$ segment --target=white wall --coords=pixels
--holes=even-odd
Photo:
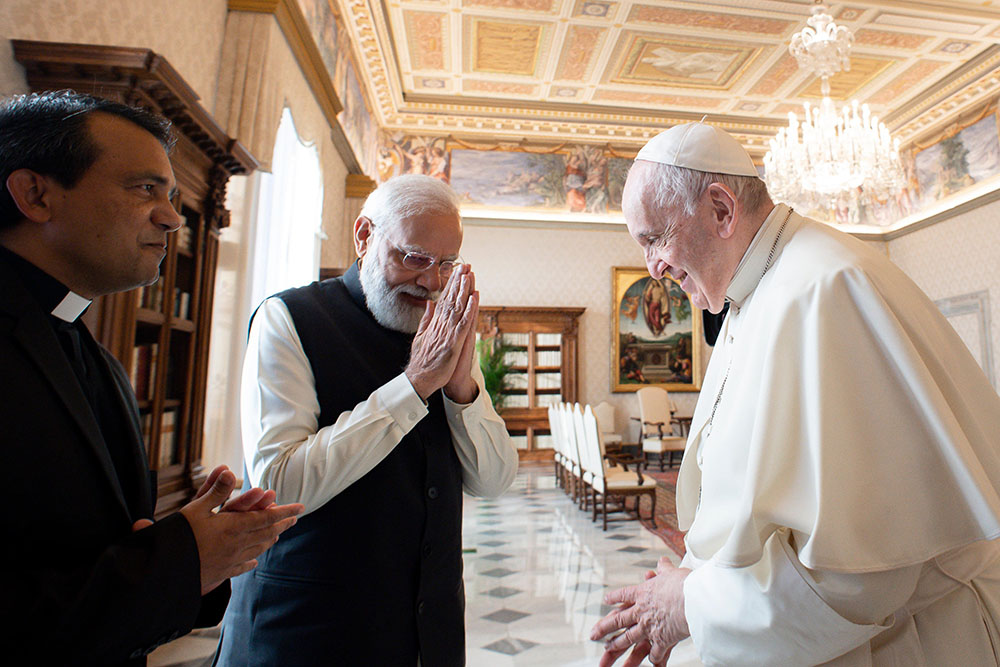
[[[967,343],[973,343],[973,353],[979,361],[980,326],[985,325],[985,338],[989,342],[992,361],[992,376],[997,382],[997,361],[1000,350],[1000,328],[995,323],[1000,314],[1000,201],[996,201],[893,240],[888,243],[889,258],[904,270],[932,299],[937,300],[983,291],[988,293],[988,313],[983,314],[983,320],[973,316],[954,318],[952,324]]]
[[[21,39],[148,48],[164,56],[201,98],[201,103],[209,112],[213,111],[217,78],[227,11],[227,0],[109,0],[91,1],[69,0],[2,0],[0,7],[0,93],[27,92],[23,85],[23,73],[19,78],[12,74],[21,68],[13,59],[8,39]]]

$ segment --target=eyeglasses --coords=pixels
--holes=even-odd
[[[431,256],[423,253],[407,251],[399,247],[386,236],[385,237],[386,242],[394,249],[398,256],[403,267],[412,271],[422,272],[429,269],[436,264],[438,268],[439,275],[446,278],[453,272],[455,268],[463,264],[463,260],[459,257],[453,260],[438,260]]]

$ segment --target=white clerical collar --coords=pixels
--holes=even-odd
[[[726,294],[727,299],[737,305],[741,304],[757,286],[768,266],[768,262],[773,259],[772,251],[780,233],[791,212],[790,208],[783,204],[778,204],[772,210],[761,226],[745,253],[738,266]]]
[[[91,301],[71,291],[69,291],[59,304],[51,311],[51,315],[66,322],[73,323],[91,303]]]

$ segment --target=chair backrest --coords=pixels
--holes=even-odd
[[[565,452],[562,435],[560,420],[557,413],[557,405],[549,405],[547,411],[548,421],[554,449],[556,453],[561,456],[565,456]]]
[[[576,438],[577,447],[579,452],[581,466],[584,471],[589,472],[593,472],[594,468],[594,463],[589,449],[583,424],[583,412],[579,403],[576,403],[572,408],[571,417]]]
[[[665,433],[670,431],[671,417],[676,408],[667,391],[660,387],[643,387],[636,391],[639,408],[640,418],[643,423],[641,429],[643,433],[656,432],[655,427],[649,427],[644,424],[662,422]]]
[[[605,448],[599,432],[599,423],[590,405],[586,405],[584,409],[582,420],[583,429],[589,457],[591,458],[594,472],[603,476],[607,469],[607,462],[605,458]]]
[[[593,413],[597,421],[599,432],[604,433],[613,433],[615,430],[615,407],[606,401],[602,402],[593,407]]]
[[[567,458],[577,466],[581,466],[581,461],[573,417],[572,407],[568,404],[563,403],[559,407],[560,427],[563,437]]]

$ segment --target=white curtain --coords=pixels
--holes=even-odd
[[[285,107],[276,138],[270,174],[260,173],[253,265],[251,279],[251,302],[254,307],[267,297],[284,289],[307,284],[318,278],[321,239],[326,238],[322,231],[323,182],[317,148],[313,145],[305,145],[299,140],[290,111]]]
[[[285,108],[275,142],[271,173],[256,171],[249,177],[232,177],[228,189],[227,206],[232,214],[231,225],[221,231],[211,335],[203,460],[206,471],[223,462],[239,475],[243,468],[239,413],[239,380],[251,314],[263,299],[286,288],[311,282],[318,274],[321,232],[322,178],[317,150],[299,141],[290,112]]]

